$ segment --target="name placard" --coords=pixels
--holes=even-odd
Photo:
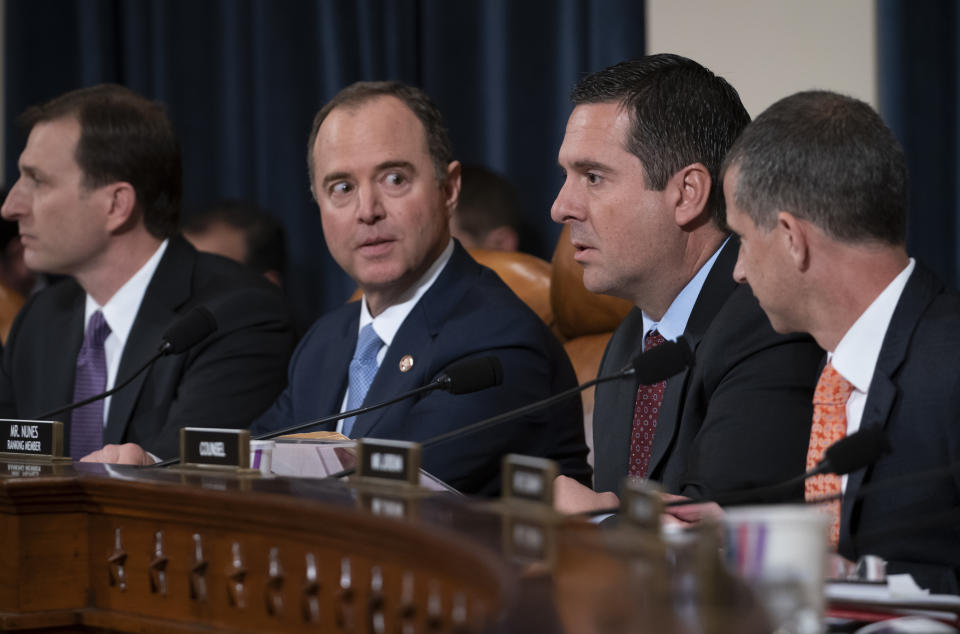
[[[553,507],[553,482],[559,472],[556,462],[548,459],[514,454],[509,454],[503,458],[502,475],[502,499],[507,500],[521,500]]]
[[[507,514],[502,517],[502,543],[506,553],[511,560],[522,564],[539,563],[551,566],[556,562],[556,548],[555,525],[552,521],[542,518],[529,517]]]
[[[627,477],[621,490],[621,520],[636,528],[653,531],[658,533],[661,526],[661,517],[664,510],[664,505],[661,494],[662,489],[653,482]]]
[[[63,459],[63,423],[58,421],[13,420],[7,419],[0,419],[0,457],[22,459],[27,456],[33,459],[45,461],[56,459]]]
[[[250,457],[250,430],[238,430],[211,428],[188,428],[180,429],[180,466],[198,466],[203,467],[248,469]]]
[[[414,442],[365,438],[357,441],[358,460],[356,473],[358,477],[398,482],[403,482],[415,485],[419,484],[420,454],[421,450],[420,445]]]

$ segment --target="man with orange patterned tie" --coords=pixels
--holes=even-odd
[[[734,277],[748,283],[778,332],[808,332],[829,353],[814,396],[814,416],[807,458],[808,467],[818,462],[825,448],[843,436],[868,427],[884,428],[893,450],[872,465],[843,477],[821,475],[807,483],[806,499],[835,498],[823,507],[832,517],[831,535],[841,555],[849,559],[875,553],[888,561],[888,573],[910,572],[921,586],[940,592],[960,593],[960,523],[956,519],[960,496],[960,471],[946,468],[960,458],[960,297],[906,253],[906,167],[902,150],[890,130],[868,105],[850,97],[822,91],[798,93],[776,103],[749,125],[726,157],[724,183],[729,225],[742,239]],[[902,481],[902,476],[938,469],[920,481]]]

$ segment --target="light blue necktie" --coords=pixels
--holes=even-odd
[[[349,384],[346,410],[351,410],[361,407],[378,369],[376,357],[383,343],[373,328],[372,323],[363,327],[359,334],[356,348],[349,367]],[[342,432],[345,436],[350,436],[356,420],[355,416],[343,420]]]

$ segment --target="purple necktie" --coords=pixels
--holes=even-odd
[[[106,391],[107,373],[104,342],[112,331],[99,310],[94,312],[89,321],[82,346],[77,357],[73,402],[82,400]],[[70,429],[70,456],[77,460],[103,447],[103,400],[99,400],[75,409],[72,415]]]

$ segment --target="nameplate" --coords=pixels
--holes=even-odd
[[[406,483],[414,485],[419,485],[420,454],[421,449],[419,444],[414,442],[365,438],[357,441],[358,460],[356,470],[356,476],[363,478]]]
[[[554,461],[542,458],[513,454],[509,454],[503,458],[502,475],[502,497],[505,501],[512,500],[518,500],[540,504],[552,507],[553,501],[553,482],[559,472],[557,465]]]
[[[636,528],[659,532],[661,525],[661,517],[664,510],[664,505],[661,494],[661,488],[653,482],[627,477],[621,490],[620,520]]]
[[[554,522],[550,520],[518,516],[507,514],[502,517],[502,542],[506,555],[513,561],[523,564],[538,563],[552,566],[556,559],[555,526]]]
[[[249,448],[250,434],[248,430],[239,430],[208,428],[187,428],[180,429],[180,466],[189,466],[248,469],[250,458]]]
[[[0,449],[0,457],[7,459],[13,458],[21,460],[28,456],[31,460],[45,461],[52,461],[56,459],[66,460],[63,456],[63,423],[58,421],[44,421],[0,419],[0,441],[2,445]]]

